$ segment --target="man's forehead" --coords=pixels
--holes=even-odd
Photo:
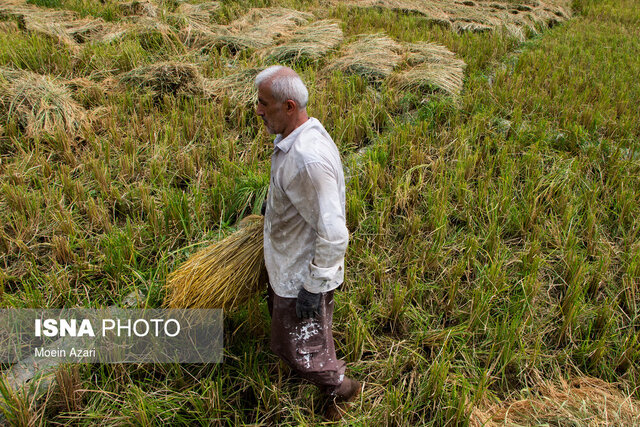
[[[274,99],[273,98],[270,82],[262,82],[258,87],[258,97],[263,99],[264,100]]]

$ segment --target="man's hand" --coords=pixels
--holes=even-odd
[[[303,287],[300,290],[297,297],[296,308],[296,313],[299,318],[305,319],[314,318],[318,313],[320,303],[321,299],[321,293],[312,293],[308,291]]]

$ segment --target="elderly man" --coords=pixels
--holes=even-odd
[[[257,115],[261,117],[269,133],[276,135],[271,162],[270,185],[266,204],[264,234],[264,252],[269,281],[269,310],[272,318],[271,335],[271,349],[300,375],[318,386],[333,399],[324,415],[332,421],[341,418],[349,401],[354,401],[360,392],[361,383],[345,376],[345,362],[337,359],[332,334],[333,292],[344,280],[344,257],[348,241],[348,232],[345,221],[345,185],[340,155],[332,139],[319,121],[307,115],[308,91],[299,76],[288,67],[272,66],[262,71],[255,79],[258,94]]]

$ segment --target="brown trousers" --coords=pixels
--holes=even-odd
[[[276,295],[269,285],[268,290],[268,305],[271,318],[271,350],[288,364],[296,373],[319,387],[326,393],[330,394],[334,392],[343,381],[346,365],[344,361],[337,360],[332,332],[332,324],[334,303],[332,291],[322,294],[319,313],[314,319],[299,319],[296,314],[296,298],[284,298]]]

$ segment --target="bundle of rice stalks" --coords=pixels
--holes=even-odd
[[[563,381],[559,384],[544,382],[534,389],[534,393],[529,398],[505,401],[483,410],[476,408],[471,412],[470,421],[471,426],[537,425],[581,425],[596,426],[611,425],[628,426],[640,424],[640,402],[630,396],[626,396],[614,385],[596,378],[582,377],[567,382]]]
[[[100,41],[114,33],[122,33],[124,29],[115,24],[107,23],[101,19],[85,18],[80,20],[75,12],[41,8],[28,4],[21,0],[10,0],[0,6],[0,21],[15,22],[21,30],[42,35],[53,39],[57,42],[66,46],[76,53],[80,50],[79,44],[91,41]]]
[[[460,61],[461,65],[449,63],[426,63],[404,71],[393,76],[390,83],[402,90],[415,90],[431,92],[442,92],[454,97],[458,97],[463,87],[464,63]]]
[[[125,39],[132,39],[137,41],[143,49],[151,51],[158,51],[178,53],[182,53],[185,51],[184,47],[175,31],[170,26],[152,18],[143,17],[130,19],[126,24],[120,26],[115,33],[104,36],[101,41],[111,41],[121,37]]]
[[[175,12],[167,15],[167,19],[171,24],[180,29],[179,34],[180,39],[185,45],[196,48],[200,48],[214,44],[216,39],[219,34],[227,33],[226,27],[212,23],[215,11],[219,8],[219,3],[214,1],[195,5],[187,3],[183,3],[178,6]]]
[[[390,79],[390,83],[402,90],[423,91],[435,92],[439,91],[457,97],[460,93],[463,86],[464,70],[466,66],[465,62],[460,59],[456,58],[455,54],[442,45],[424,42],[407,45],[406,62],[413,67],[393,75]]]
[[[205,81],[197,67],[195,65],[176,62],[163,62],[140,67],[130,71],[121,76],[120,81],[125,84],[132,87],[149,89],[157,95],[168,94],[180,95],[180,94],[203,95],[210,95],[205,86]]]
[[[85,19],[81,20],[76,20],[65,23],[61,23],[66,33],[77,43],[83,43],[99,39],[108,33],[113,31],[114,27],[113,25],[105,23],[102,19]]]
[[[220,5],[217,1],[212,1],[195,5],[188,3],[181,3],[176,10],[176,14],[184,16],[189,21],[204,24],[210,23],[215,12],[219,9]]]
[[[229,34],[225,27],[212,24],[202,24],[192,20],[182,27],[179,33],[179,37],[183,44],[192,48],[199,49],[207,48],[208,49],[217,45],[220,36]]]
[[[39,137],[43,135],[54,135],[56,131],[63,131],[72,136],[76,136],[85,125],[87,120],[86,110],[73,99],[71,92],[60,80],[29,72],[0,68],[0,111],[10,120],[15,119],[20,127],[25,131],[27,137]]]
[[[394,69],[400,62],[402,58],[402,48],[398,43],[386,36],[381,34],[372,34],[370,35],[362,35],[355,41],[345,47],[342,55],[326,67],[326,71],[338,70],[346,74],[354,74],[359,75],[373,82],[383,80],[391,74]]]
[[[439,63],[452,61],[456,61],[456,55],[446,47],[435,43],[427,42],[419,42],[417,43],[411,43],[406,45],[406,61],[408,65],[413,66],[428,62],[435,63]]]
[[[16,22],[12,20],[10,21],[0,21],[0,32],[9,32],[18,31],[19,29],[17,22]]]
[[[19,28],[24,31],[40,34],[72,49],[77,51],[77,44],[73,38],[68,34],[60,23],[72,21],[76,19],[75,12],[45,9],[30,5],[23,1],[19,0],[6,0],[0,6],[0,21],[11,21],[16,22]]]
[[[246,219],[246,225],[226,238],[194,254],[167,278],[165,306],[169,308],[220,308],[227,310],[240,306],[254,295],[265,288],[263,242],[263,217],[255,215]]]
[[[126,16],[132,15],[145,16],[153,18],[157,17],[158,13],[158,7],[154,4],[149,1],[143,0],[134,0],[132,1],[118,4],[119,11]]]
[[[257,75],[263,69],[255,68],[247,68],[235,73],[217,79],[207,80],[205,84],[207,91],[213,93],[219,97],[227,98],[239,106],[252,105],[257,102],[257,92],[253,85],[254,80]]]
[[[239,51],[245,49],[259,49],[269,46],[286,37],[294,31],[299,26],[305,24],[313,19],[313,15],[309,13],[283,8],[269,8],[267,9],[252,9],[244,16],[234,21],[221,32],[217,37],[215,41],[215,45],[220,46],[227,46],[233,51]]]
[[[539,28],[552,25],[569,19],[571,15],[571,3],[567,0],[542,0],[530,1],[524,0],[520,2],[507,0],[469,0],[461,1],[439,0],[332,0],[336,3],[346,4],[358,7],[391,9],[403,13],[417,13],[431,21],[448,27],[456,31],[463,31],[480,32],[504,28],[515,37],[523,39],[526,30],[537,33]]]
[[[68,81],[67,85],[71,90],[73,99],[78,102],[86,108],[90,108],[95,107],[104,103],[107,93],[107,87],[103,84],[95,82],[87,78],[79,77]]]
[[[292,33],[290,37],[281,44],[263,51],[261,55],[271,61],[292,63],[302,59],[310,61],[316,61],[320,59],[332,50],[338,47],[343,39],[343,33],[337,21],[323,20],[309,24]]]

